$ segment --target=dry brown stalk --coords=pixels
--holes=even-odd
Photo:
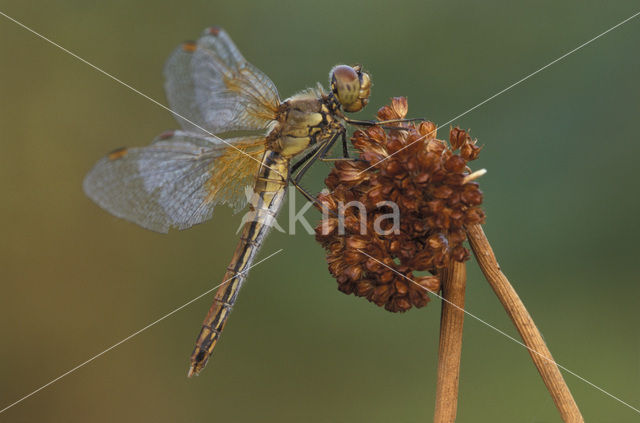
[[[485,277],[491,286],[516,327],[529,351],[530,355],[555,403],[564,421],[570,423],[585,422],[551,354],[533,320],[511,284],[502,272],[491,247],[480,225],[469,225],[467,229],[468,238],[474,254]]]
[[[466,267],[465,263],[452,260],[450,265],[444,269],[441,275],[442,285],[442,302],[438,370],[435,412],[434,417],[434,423],[451,423],[455,422],[457,410],[459,377],[462,342],[466,280]]]
[[[478,158],[481,148],[468,132],[456,127],[449,130],[449,143],[436,138],[436,124],[424,121],[420,123],[396,122],[383,126],[372,125],[355,132],[352,138],[353,146],[359,151],[358,160],[337,162],[324,183],[330,191],[318,197],[319,203],[334,214],[325,218],[316,229],[316,238],[327,251],[329,270],[336,279],[340,291],[362,297],[393,312],[404,312],[414,307],[424,307],[429,301],[428,292],[438,292],[444,278],[461,284],[457,289],[444,287],[445,298],[457,305],[464,306],[465,269],[463,263],[471,256],[463,244],[467,238],[486,277],[522,336],[526,346],[565,422],[584,422],[582,417],[552,357],[534,323],[515,291],[501,271],[480,225],[486,219],[481,207],[483,195],[476,180],[486,172],[482,169],[472,172],[470,163]],[[437,398],[435,422],[453,422],[456,415],[463,311],[450,304],[443,304],[439,358]],[[408,108],[406,98],[397,97],[377,112],[379,121],[398,121],[406,116]],[[388,221],[377,229],[373,222],[390,213],[389,201],[393,202],[403,218],[396,228]],[[353,202],[365,206],[346,209],[340,207]],[[424,276],[414,276],[414,272],[430,272]]]

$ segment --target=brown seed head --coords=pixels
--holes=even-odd
[[[463,244],[466,239],[464,226],[484,222],[485,216],[480,207],[483,197],[476,181],[465,182],[465,176],[469,174],[468,162],[478,158],[480,149],[466,131],[456,127],[450,130],[449,143],[436,139],[436,125],[431,122],[412,124],[398,122],[390,125],[399,127],[385,130],[378,126],[356,131],[350,140],[360,153],[358,161],[338,161],[324,182],[331,192],[319,195],[319,202],[329,211],[316,229],[316,238],[326,250],[330,273],[337,279],[339,291],[362,297],[393,312],[403,312],[413,307],[424,307],[429,300],[428,291],[437,292],[440,288],[438,272],[452,260],[466,261],[470,254]],[[377,114],[379,120],[404,119],[408,110],[406,98],[396,96],[389,105],[382,107]],[[396,229],[388,216],[394,209],[385,200],[396,203],[399,213],[399,222]],[[364,206],[365,213],[361,215],[357,206],[342,210],[340,206],[355,200]],[[419,276],[413,272],[428,272]]]

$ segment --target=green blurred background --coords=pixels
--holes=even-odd
[[[82,178],[98,158],[117,147],[145,145],[162,131],[177,127],[169,113],[0,16],[0,217],[3,223],[0,246],[0,409],[11,403],[219,283],[237,241],[235,231],[241,216],[220,207],[213,221],[184,232],[158,235],[106,214],[82,194]],[[533,315],[558,362],[634,406],[640,407],[640,373],[638,251],[640,197],[635,173],[640,146],[637,129],[640,106],[639,17],[456,121],[486,146],[476,166],[490,170],[482,180],[488,218],[485,229],[504,269]],[[434,405],[440,301],[404,314],[391,314],[361,299],[339,293],[326,268],[323,249],[300,226],[295,236],[273,233],[264,246],[261,258],[281,248],[285,250],[253,270],[211,363],[199,378],[187,379],[188,358],[211,296],[200,300],[0,415],[0,422],[194,422],[217,421],[402,422],[431,421]],[[372,101],[361,117],[369,117],[392,96],[408,95],[411,114],[443,123],[638,11],[637,1],[452,2],[398,1],[341,2],[260,1],[79,1],[33,2],[2,0],[0,9],[164,104],[162,63],[182,40],[196,38],[204,27],[215,24],[225,27],[246,57],[274,80],[283,98],[318,81],[325,82],[333,64],[363,62],[375,80]],[[465,324],[459,411],[459,422],[554,422],[561,421],[525,349],[469,317]],[[564,375],[588,422],[639,422],[640,415],[571,375]],[[511,335],[518,335],[474,263],[470,262],[467,309]],[[310,189],[318,192],[330,167],[319,164],[305,182]],[[314,225],[319,217],[312,211],[307,214]]]

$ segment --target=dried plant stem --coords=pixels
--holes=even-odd
[[[462,342],[466,280],[466,264],[453,260],[451,264],[441,273],[442,279],[442,297],[447,301],[442,301],[438,370],[436,401],[434,417],[434,423],[454,423],[456,418],[458,397],[458,388]]]
[[[564,380],[532,318],[507,278],[501,271],[492,249],[480,225],[472,225],[467,228],[467,234],[473,251],[483,273],[515,325],[528,349],[531,356],[564,421],[572,423],[585,422]]]

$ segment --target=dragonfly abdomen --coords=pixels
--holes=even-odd
[[[188,376],[197,375],[205,366],[223,330],[241,287],[246,279],[250,268],[264,240],[275,220],[275,216],[283,203],[289,168],[289,160],[282,157],[279,153],[268,150],[263,157],[254,188],[254,192],[250,204],[250,211],[246,216],[246,221],[237,247],[223,279],[223,283],[215,294],[214,301],[204,320],[191,357],[191,365]]]

